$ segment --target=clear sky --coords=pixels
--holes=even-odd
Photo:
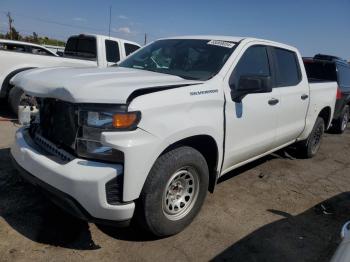
[[[5,32],[8,26],[5,12],[10,11],[14,19],[14,24],[17,30],[24,34],[30,34],[34,31],[39,34],[64,40],[70,35],[84,32],[108,34],[109,14],[109,6],[112,6],[112,12],[111,35],[126,38],[143,44],[144,34],[148,33],[148,39],[153,40],[160,37],[194,34],[211,34],[259,37],[282,42],[296,46],[306,56],[310,56],[320,52],[340,56],[350,60],[350,0],[296,0],[292,1],[278,0],[219,0],[215,1],[203,0],[155,0],[151,1],[141,0],[84,0],[0,0],[0,31]]]

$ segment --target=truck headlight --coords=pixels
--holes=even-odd
[[[124,155],[122,152],[107,146],[102,145],[100,141],[101,134],[102,132],[125,131],[135,130],[141,118],[141,114],[139,111],[133,112],[117,112],[86,110],[81,110],[79,113],[79,123],[81,130],[79,137],[77,137],[76,147],[78,156],[98,160],[120,163],[124,161]]]
[[[83,125],[90,127],[112,130],[132,130],[136,129],[137,125],[139,122],[142,114],[138,111],[134,112],[113,112],[115,113],[107,112],[85,111],[81,111],[81,118],[83,121]]]

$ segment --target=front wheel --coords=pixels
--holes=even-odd
[[[314,157],[317,153],[320,147],[322,139],[325,129],[325,124],[323,118],[319,117],[316,120],[315,124],[307,140],[303,141],[299,143],[299,151],[302,157],[306,158],[310,158]]]
[[[154,235],[160,237],[172,235],[178,233],[191,223],[200,210],[208,191],[209,175],[208,167],[205,159],[200,152],[190,147],[184,146],[172,150],[160,156],[155,163],[148,176],[141,194],[137,208],[137,218],[141,226]]]

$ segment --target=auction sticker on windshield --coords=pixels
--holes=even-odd
[[[235,46],[235,43],[219,40],[212,40],[210,41],[206,44],[211,45],[220,46],[222,47],[231,48]]]

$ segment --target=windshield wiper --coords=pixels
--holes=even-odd
[[[200,79],[193,77],[189,76],[177,75],[175,76],[178,76],[184,79],[189,80],[200,80]]]

